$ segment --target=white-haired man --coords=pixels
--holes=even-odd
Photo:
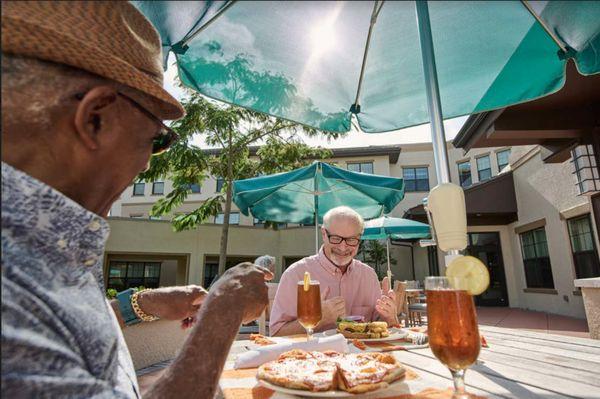
[[[335,327],[336,319],[345,315],[362,316],[368,321],[377,319],[385,321],[390,325],[398,325],[394,293],[389,287],[389,281],[385,278],[383,284],[383,292],[373,268],[353,258],[357,254],[364,225],[362,217],[350,207],[336,207],[325,213],[321,230],[323,241],[323,245],[318,254],[303,259],[290,266],[282,275],[276,295],[270,317],[270,335],[286,335],[302,333],[304,330],[297,320],[297,283],[302,280],[306,270],[310,273],[311,279],[319,281],[322,301],[322,320],[315,330],[320,331]]]

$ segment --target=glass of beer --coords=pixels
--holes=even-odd
[[[321,320],[322,316],[320,292],[320,286],[318,281],[312,280],[307,281],[299,281],[297,288],[297,314],[299,323],[305,328],[307,335],[307,341],[311,340],[314,329]]]
[[[448,367],[453,377],[454,387],[453,399],[465,399],[469,397],[465,390],[464,377],[466,369],[475,363],[480,351],[480,339],[475,309],[473,299],[466,289],[466,281],[460,278],[452,277],[426,277],[425,284],[427,303],[428,331],[430,348],[438,360]]]

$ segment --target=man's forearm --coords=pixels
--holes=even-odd
[[[241,307],[228,297],[224,296],[208,296],[199,313],[197,321],[177,358],[145,395],[144,398],[179,398],[183,396],[191,398],[213,398],[217,389],[219,378],[231,346],[239,330],[243,316]]]

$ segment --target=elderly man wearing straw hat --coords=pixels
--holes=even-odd
[[[2,346],[1,396],[9,397],[141,397],[136,378],[117,320],[128,324],[156,318],[198,320],[178,357],[147,393],[147,397],[213,397],[229,349],[241,323],[258,318],[268,301],[265,281],[273,277],[269,271],[248,263],[229,269],[208,293],[198,286],[121,293],[112,310],[104,296],[102,259],[109,228],[104,218],[113,202],[147,164],[151,155],[166,150],[177,137],[161,120],[181,118],[182,106],[162,88],[161,45],[156,30],[129,2],[14,2],[2,2]]]

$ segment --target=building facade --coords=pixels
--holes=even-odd
[[[492,279],[490,289],[476,300],[480,306],[510,306],[584,318],[585,314],[580,293],[573,285],[573,279],[600,275],[598,255],[598,232],[594,224],[589,194],[581,196],[572,160],[551,165],[543,163],[539,146],[502,147],[473,149],[466,153],[448,144],[452,181],[464,187],[467,201],[469,246],[465,252],[478,257],[488,265]],[[174,233],[168,220],[150,220],[149,214],[152,204],[171,190],[171,182],[165,181],[131,185],[112,208],[109,220],[112,230],[105,257],[107,285],[118,289],[129,286],[151,286],[193,283],[209,286],[217,274],[222,215],[192,231]],[[431,143],[396,146],[334,149],[332,158],[326,161],[350,170],[404,178],[406,187],[405,199],[392,211],[391,216],[421,219],[425,216],[419,208],[430,189],[437,185]],[[277,258],[276,281],[287,267],[299,259],[315,253],[314,226],[282,225],[276,230],[263,228],[262,222],[241,214],[233,205],[227,259],[228,267],[269,253]],[[397,260],[391,269],[396,280],[423,280],[426,276],[444,273],[444,257],[433,247],[420,247],[417,242],[394,242],[391,248],[391,258]],[[209,179],[200,187],[193,187],[194,192],[175,213],[191,211],[221,188],[219,179]]]

